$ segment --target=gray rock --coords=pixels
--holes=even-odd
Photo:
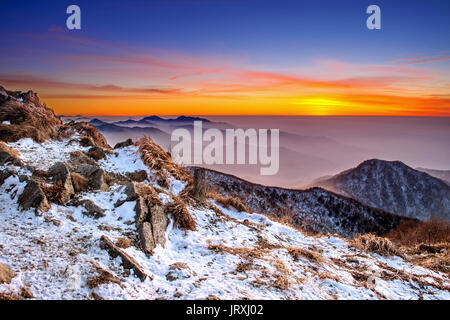
[[[17,172],[15,170],[8,168],[9,169],[1,170],[0,171],[0,185],[3,185],[4,181],[8,179],[11,176],[17,176]]]
[[[134,144],[132,140],[133,139],[127,139],[127,140],[116,144],[114,147],[114,149],[122,148],[128,146],[129,146]]]
[[[129,270],[132,269],[137,277],[139,277],[142,282],[147,278],[147,274],[144,271],[142,267],[130,256],[124,252],[112,242],[109,238],[102,234],[100,241],[100,247],[105,250],[109,253],[111,257],[115,258],[120,256],[122,260],[122,265],[124,268]]]
[[[73,169],[75,170],[73,171],[83,176],[89,180],[89,188],[92,190],[106,190],[109,188],[108,187],[105,181],[105,171],[101,168],[99,166],[86,164],[83,164]]]
[[[166,243],[165,233],[168,223],[168,218],[162,207],[156,205],[151,207],[150,212],[150,220],[152,227],[153,234],[155,245],[159,244],[164,247]]]
[[[141,246],[143,250],[147,255],[151,255],[155,246],[154,237],[153,238],[152,228],[151,224],[148,222],[143,222],[138,228],[139,238]]]
[[[36,214],[39,210],[41,212],[45,212],[49,210],[50,206],[48,203],[47,199],[40,186],[37,182],[33,180],[29,180],[26,185],[23,192],[19,197],[18,201],[19,205],[22,209],[27,210],[31,208],[35,208]]]
[[[149,210],[146,202],[144,198],[140,197],[138,197],[137,201],[136,199],[135,212],[135,220],[136,226],[138,226],[146,220]]]

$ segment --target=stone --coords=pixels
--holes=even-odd
[[[153,238],[152,228],[151,224],[148,222],[143,222],[138,228],[139,239],[143,252],[147,254],[147,255],[151,255],[155,246],[154,237]]]
[[[9,169],[1,170],[0,171],[0,185],[4,185],[2,184],[11,176],[17,176],[17,172],[15,170],[11,169],[7,168]]]
[[[106,158],[106,154],[105,150],[97,146],[92,146],[88,151],[87,155],[97,161],[101,159],[105,159]]]
[[[27,210],[34,207],[36,214],[39,210],[41,212],[45,212],[49,210],[50,206],[45,195],[40,186],[36,181],[32,180],[28,180],[28,181],[22,193],[19,197],[18,201],[20,206],[23,210]]]
[[[54,183],[60,183],[63,187],[62,200],[63,204],[70,200],[70,198],[75,194],[71,178],[70,172],[66,164],[61,162],[56,162],[48,171],[52,178]]]
[[[94,141],[91,137],[86,136],[82,136],[79,142],[81,146],[86,147],[91,147],[95,146],[95,142]]]
[[[168,218],[162,207],[157,205],[153,205],[150,210],[150,220],[152,227],[152,229],[155,245],[159,244],[164,247],[166,243],[166,238],[165,234],[168,223]]]
[[[114,147],[114,149],[117,149],[133,145],[134,144],[132,140],[133,139],[127,139],[127,140],[116,144]]]
[[[7,265],[0,263],[0,284],[9,284],[11,281],[15,276],[15,274]]]
[[[136,204],[134,208],[135,212],[135,220],[136,226],[138,226],[146,220],[148,213],[149,212],[147,204],[144,198],[139,196],[137,200],[136,199]]]
[[[148,176],[146,171],[144,170],[139,170],[141,171],[131,172],[127,172],[126,175],[130,180],[138,182],[143,182],[148,179]]]
[[[83,176],[89,180],[89,189],[94,190],[108,190],[108,186],[105,181],[105,179],[106,175],[104,170],[98,166],[95,165],[83,164],[73,169],[75,170],[73,171]]]
[[[105,250],[109,253],[111,257],[115,258],[119,256],[122,260],[122,266],[126,269],[133,270],[135,275],[143,282],[147,277],[147,275],[141,266],[137,262],[137,261],[130,256],[124,252],[117,246],[107,237],[103,234],[100,239],[100,247]]]

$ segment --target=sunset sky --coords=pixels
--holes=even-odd
[[[33,90],[59,114],[112,115],[404,115],[450,116],[450,1],[446,0],[364,0],[266,1],[262,0],[130,1],[43,1],[1,0],[0,85],[10,90]],[[71,31],[66,29],[66,7],[72,4],[80,5],[82,15],[82,29]],[[367,30],[366,25],[366,7],[375,3],[381,7],[381,30]]]

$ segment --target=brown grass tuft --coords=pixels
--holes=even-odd
[[[119,238],[116,243],[117,246],[124,249],[129,248],[132,244],[130,239],[126,238]]]
[[[298,261],[300,257],[303,257],[309,260],[310,262],[315,263],[320,263],[324,261],[324,260],[323,256],[319,253],[306,249],[301,248],[287,247],[286,249],[293,259],[294,261]]]
[[[57,138],[57,129],[62,123],[60,119],[55,115],[52,109],[48,108],[44,105],[41,105],[38,99],[31,101],[23,102],[12,100],[4,101],[0,107],[0,140],[8,142],[14,142],[24,138],[31,138],[37,142],[42,142],[50,138]],[[8,121],[12,124],[7,125],[2,123],[4,121]]]
[[[217,193],[212,192],[208,192],[206,196],[208,197],[206,198],[211,198],[224,207],[228,209],[230,206],[236,209],[237,211],[242,212],[249,212],[241,200],[232,196],[224,197]]]
[[[165,180],[160,182],[168,186],[168,174],[179,180],[190,182],[193,180],[188,170],[184,168],[177,165],[171,158],[161,147],[148,137],[144,137],[137,141],[136,144],[139,148],[138,152],[140,153],[142,160],[146,166],[155,171],[155,173],[160,180]]]
[[[360,250],[365,251],[371,253],[375,253],[379,254],[383,256],[390,256],[392,255],[403,256],[401,251],[387,238],[379,237],[372,234],[365,234],[357,237],[351,240],[350,245],[351,246]]]
[[[196,223],[195,221],[189,212],[184,202],[178,197],[174,197],[173,202],[167,204],[165,208],[166,213],[170,214],[174,220],[175,226],[182,230],[189,230],[194,231],[196,228]]]
[[[0,142],[0,152],[9,154],[12,158],[16,160],[19,159],[20,154],[19,154],[18,150],[15,149],[10,147],[5,143],[1,141]]]
[[[151,207],[155,205],[161,206],[162,204],[161,200],[160,200],[158,195],[155,191],[152,186],[143,184],[136,184],[136,192],[146,200],[149,207]]]

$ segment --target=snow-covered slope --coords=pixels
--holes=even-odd
[[[329,179],[316,183],[316,185],[327,188],[358,200],[368,205],[407,217],[425,220],[435,217],[445,220],[450,220],[450,186],[441,180],[435,178],[426,173],[415,170],[411,168],[399,161],[386,161],[374,159],[363,162],[357,167],[343,172]]]
[[[196,231],[184,231],[175,227],[171,215],[165,234],[165,246],[157,245],[152,255],[146,255],[140,248],[135,220],[136,201],[127,198],[124,184],[112,180],[107,189],[85,191],[75,195],[77,201],[59,205],[53,203],[48,211],[35,213],[34,209],[22,210],[18,207],[18,200],[32,174],[32,168],[46,170],[59,161],[68,161],[72,151],[87,151],[76,140],[50,141],[39,144],[26,139],[8,145],[17,149],[25,166],[2,165],[1,170],[16,170],[0,185],[0,263],[6,264],[16,273],[10,284],[0,284],[0,293],[17,293],[25,286],[36,299],[240,299],[381,299],[450,299],[448,275],[418,267],[397,256],[385,257],[351,248],[346,240],[334,236],[309,237],[287,226],[273,221],[263,214],[239,212],[221,207],[212,200],[207,200],[208,206],[192,202],[186,207],[196,222]],[[104,171],[119,174],[144,170],[149,177],[142,183],[153,186],[162,205],[170,203],[187,183],[171,178],[168,185],[162,186],[155,182],[155,172],[144,165],[134,145],[115,150],[97,163]],[[140,266],[147,277],[142,281],[134,269],[129,270],[121,257],[114,258],[100,246],[102,235],[117,244],[122,252]],[[77,205],[88,198],[104,211],[101,216],[87,215],[83,206]]]
[[[299,190],[265,186],[252,183],[234,176],[225,174],[212,170],[206,170],[206,177],[211,187],[223,195],[230,195],[241,199],[253,212],[258,212],[278,218],[287,220],[294,225],[317,232],[338,234],[345,237],[350,238],[359,234],[374,233],[381,235],[387,233],[398,225],[404,218],[363,204],[353,199],[336,194],[320,188],[313,188],[305,190]]]

